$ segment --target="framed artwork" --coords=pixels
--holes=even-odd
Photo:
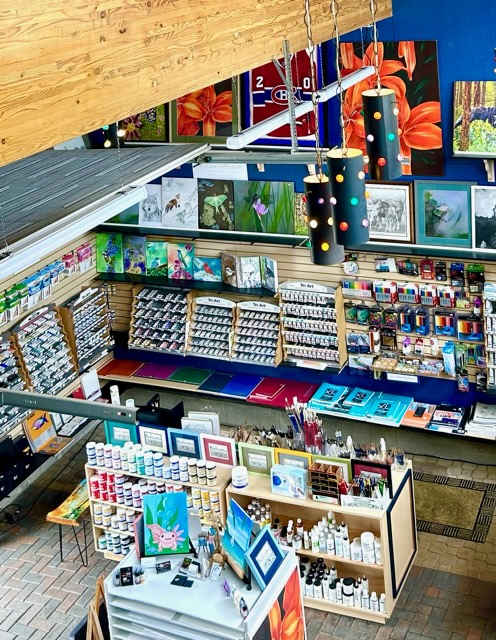
[[[167,277],[168,273],[167,250],[167,243],[164,241],[146,241],[145,245],[146,261],[146,274],[152,276],[160,276]]]
[[[393,493],[391,467],[390,465],[366,460],[351,459],[351,477],[354,478],[360,476],[374,478],[381,478],[387,481],[389,491],[389,495],[392,499]]]
[[[287,235],[294,235],[294,184],[289,182],[272,182],[256,180],[252,181],[234,181],[235,231],[269,233]]]
[[[162,188],[160,184],[149,183],[145,185],[147,193],[147,197],[139,203],[139,226],[158,228],[162,227]]]
[[[269,62],[248,72],[243,75],[244,101],[243,128],[247,128],[263,121],[270,117],[288,109],[288,101],[287,90],[273,62]],[[311,61],[308,49],[305,49],[291,55],[291,67],[295,102],[311,101]],[[296,129],[298,140],[298,145],[304,147],[315,147],[315,121],[313,111],[303,115],[296,120]],[[256,145],[266,145],[291,146],[291,135],[289,123],[280,127],[252,143]],[[317,79],[321,77],[320,60],[320,46],[317,45],[315,58],[316,74]],[[278,63],[281,71],[284,75],[284,59],[279,59]],[[320,121],[323,121],[323,104],[319,108]]]
[[[353,478],[350,459],[342,458],[337,458],[326,456],[322,456],[315,453],[312,457],[312,462],[315,462],[317,460],[323,460],[324,462],[331,463],[336,466],[340,466],[342,470],[343,478],[347,484]]]
[[[366,189],[368,194],[367,201],[367,214],[369,221],[370,240],[377,240],[381,242],[389,242],[410,243],[414,242],[413,207],[412,189],[411,183],[391,182],[366,182]]]
[[[194,258],[193,265],[193,270],[194,280],[204,282],[222,282],[221,260],[220,257],[216,258],[198,256]]]
[[[225,466],[234,466],[237,464],[235,443],[234,439],[226,437],[202,433],[200,436],[202,451],[202,457],[206,460]]]
[[[119,233],[96,233],[96,271],[99,273],[123,273],[124,269],[122,240],[122,235]]]
[[[270,470],[274,463],[274,449],[270,447],[248,443],[238,443],[238,450],[239,464],[247,467],[248,472],[258,475],[270,476]]]
[[[198,179],[198,196],[199,226],[201,229],[234,231],[234,182],[231,180]]]
[[[136,143],[140,144],[147,143],[163,143],[167,142],[168,112],[168,105],[159,105],[138,114],[125,118],[119,122],[119,127],[124,133],[123,139],[125,144],[132,143]]]
[[[194,91],[172,102],[170,106],[170,134],[171,142],[204,142],[225,143],[227,137],[239,132],[238,91],[238,78],[234,77],[216,83],[198,91]]]
[[[168,429],[168,438],[169,452],[171,456],[175,455],[201,459],[200,433],[190,433],[183,431],[180,429]]]
[[[273,578],[284,559],[284,553],[272,532],[270,526],[265,526],[258,534],[253,543],[246,552],[246,561],[261,590],[265,589]]]
[[[186,491],[176,493],[149,495],[144,496],[143,501],[145,552],[145,556],[154,556],[158,554],[180,554],[189,553],[190,549]]]
[[[162,183],[161,198],[163,210],[162,221],[162,227],[166,228],[185,229],[195,230],[198,229],[198,184],[196,179],[192,178],[162,178]]]
[[[253,523],[250,517],[239,505],[236,501],[231,498],[229,503],[224,534],[221,540],[221,546],[227,555],[229,565],[240,578],[243,578],[246,565],[245,553],[250,546]]]
[[[454,83],[454,99],[453,112],[454,116],[453,131],[453,156],[491,158],[496,158],[496,81],[492,80],[486,81],[458,81]]]
[[[145,250],[146,236],[130,235],[125,234],[122,236],[123,242],[123,254],[124,272],[139,275],[146,274],[146,261]]]
[[[496,249],[496,187],[471,186],[471,193],[472,215],[472,244],[473,248],[492,250]]]
[[[153,451],[160,452],[167,456],[169,455],[169,450],[167,432],[167,428],[165,427],[142,424],[138,424],[139,439],[140,443]]]
[[[470,182],[453,182],[415,181],[416,225],[416,238],[418,244],[439,246],[472,247],[471,202],[471,192],[470,187],[476,183]]]
[[[168,277],[174,280],[193,280],[194,244],[175,243],[167,243],[168,267]]]
[[[104,421],[105,439],[108,444],[123,446],[126,442],[130,441],[137,445],[138,441],[138,435],[137,426],[133,424],[127,424],[110,421]]]
[[[437,47],[436,41],[411,41],[378,42],[379,73],[383,84],[396,92],[400,135],[400,147],[402,158],[403,175],[443,176],[444,171]],[[345,132],[348,145],[359,148],[366,154],[366,145],[362,111],[363,107],[361,94],[365,90],[375,88],[376,82],[375,76],[371,76],[343,92],[345,111]],[[374,66],[374,46],[372,42],[364,49],[364,42],[340,43],[340,61],[343,77],[367,65]],[[325,141],[325,146],[332,146],[338,143],[333,140]]]
[[[278,464],[302,468],[308,470],[312,462],[312,455],[306,452],[288,449],[276,448],[274,451],[275,463]]]

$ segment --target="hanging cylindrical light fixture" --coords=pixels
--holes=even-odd
[[[307,30],[307,37],[310,54],[312,101],[315,125],[315,143],[317,166],[317,173],[304,177],[305,202],[312,263],[325,266],[340,263],[344,260],[344,247],[336,243],[335,230],[333,215],[329,178],[322,171],[322,151],[320,147],[319,118],[319,97],[317,90],[315,47],[312,36],[309,0],[304,0],[304,19]]]
[[[344,247],[336,242],[336,236],[331,204],[331,192],[328,176],[310,175],[304,178],[304,187],[306,202],[306,211],[309,237],[311,244],[310,250],[312,263],[320,265],[330,265],[342,262],[344,258]]]
[[[337,242],[346,246],[354,246],[362,244],[369,240],[369,223],[367,215],[364,163],[363,152],[359,149],[347,146],[344,124],[343,93],[339,91],[340,109],[340,125],[342,137],[342,148],[330,150],[327,154],[332,208]],[[340,41],[337,20],[336,1],[332,0],[331,9],[334,24],[336,47],[336,64],[337,80],[339,89],[342,81],[341,71],[339,63],[339,51]]]
[[[331,205],[333,209],[337,242],[347,246],[353,246],[363,244],[369,240],[369,224],[367,213],[363,154],[361,150],[353,148],[346,149],[335,149],[327,152],[327,161],[329,170],[331,199]]]
[[[373,36],[374,64],[376,75],[376,87],[362,92],[364,125],[368,160],[368,170],[371,177],[376,180],[392,180],[402,176],[402,171],[398,125],[398,116],[399,110],[396,104],[396,95],[394,90],[381,87],[380,76],[378,65],[378,51],[377,30],[375,18],[376,6],[376,0],[370,0],[373,29]]]

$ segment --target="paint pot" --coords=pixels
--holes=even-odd
[[[343,596],[353,596],[354,589],[355,583],[354,579],[350,577],[347,577],[342,579],[342,584]]]

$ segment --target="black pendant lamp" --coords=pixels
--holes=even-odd
[[[364,163],[364,157],[361,150],[354,148],[342,148],[332,150],[327,153],[327,160],[329,171],[331,201],[337,242],[347,247],[365,244],[369,239],[369,221],[367,215]]]
[[[344,247],[336,242],[336,236],[331,201],[331,194],[329,178],[323,175],[310,175],[304,178],[304,189],[305,193],[308,231],[311,244],[310,250],[312,263],[325,266],[344,262]]]
[[[396,95],[394,90],[381,87],[378,63],[378,50],[377,31],[375,18],[376,0],[371,0],[370,4],[372,16],[373,35],[374,64],[376,76],[376,87],[362,92],[364,125],[366,140],[366,146],[368,158],[368,170],[371,178],[377,180],[392,180],[402,176],[402,170],[398,126],[398,115],[399,111],[396,104]]]

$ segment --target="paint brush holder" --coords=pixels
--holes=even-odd
[[[342,480],[342,468],[322,460],[315,460],[310,467],[309,472],[309,481],[312,491],[313,500],[327,501],[337,503],[339,502],[339,484]]]

